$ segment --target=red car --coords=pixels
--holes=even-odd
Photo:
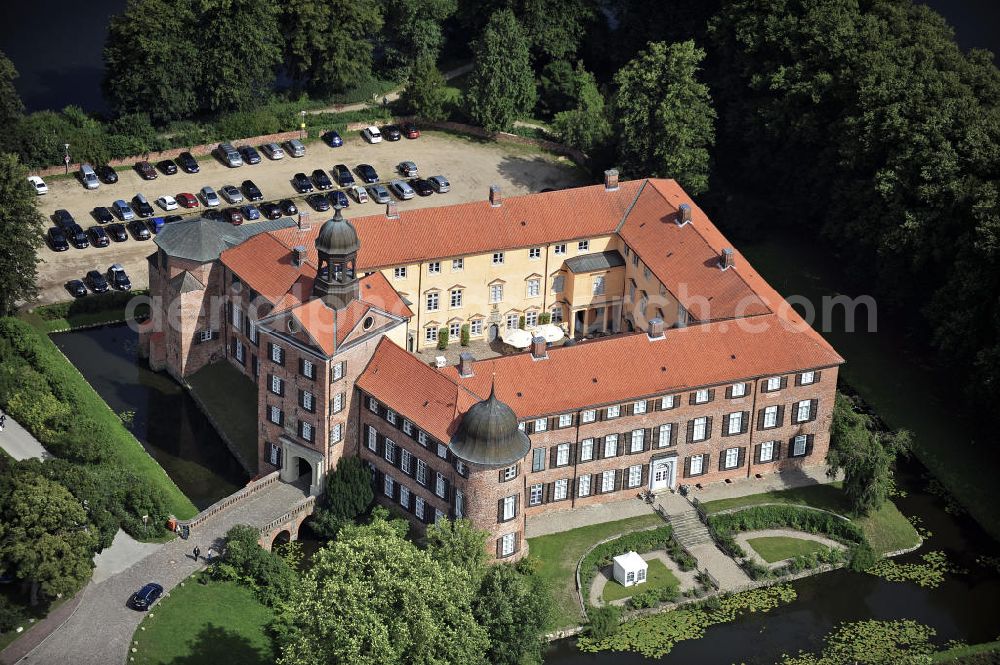
[[[180,206],[186,208],[194,208],[199,207],[200,203],[196,196],[190,193],[180,193],[176,195],[175,199]]]
[[[158,175],[153,165],[146,161],[141,161],[135,164],[135,169],[144,180],[149,180],[156,179]]]
[[[404,125],[402,129],[404,136],[408,139],[415,139],[419,137],[420,133],[416,126],[412,122]]]
[[[223,213],[225,220],[235,226],[241,225],[243,223],[244,219],[241,212],[238,208],[231,207],[225,209]]]

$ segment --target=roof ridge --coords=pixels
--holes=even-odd
[[[619,234],[627,219],[633,210],[646,186],[650,180],[649,178],[643,178],[642,183],[638,189],[630,205],[629,205],[614,229],[614,233]]]

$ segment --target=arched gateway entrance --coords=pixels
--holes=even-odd
[[[281,481],[300,484],[307,490],[310,495],[317,495],[321,493],[325,476],[323,455],[319,452],[305,447],[283,436],[279,439],[282,446],[282,467],[280,473]]]

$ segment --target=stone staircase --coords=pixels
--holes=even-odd
[[[700,520],[696,509],[687,501],[678,497],[670,497],[669,501],[660,501],[661,507],[661,513],[667,516],[672,527],[675,538],[682,545],[689,550],[695,546],[713,542],[707,528]]]

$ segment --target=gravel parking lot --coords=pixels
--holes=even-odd
[[[218,192],[224,184],[238,185],[251,178],[262,191],[266,201],[293,197],[300,210],[311,212],[314,223],[333,214],[315,212],[296,193],[290,181],[293,174],[321,168],[329,172],[336,163],[346,163],[352,170],[362,162],[374,166],[383,182],[395,177],[394,168],[400,161],[411,160],[417,163],[421,176],[444,175],[451,182],[451,192],[396,202],[400,209],[446,205],[487,198],[490,184],[500,184],[505,197],[587,183],[587,175],[567,159],[541,153],[527,146],[501,144],[437,132],[425,132],[419,139],[369,145],[356,134],[344,137],[344,146],[334,149],[319,141],[308,144],[306,156],[272,161],[263,155],[261,164],[230,169],[215,159],[200,161],[201,173],[163,176],[151,181],[142,180],[134,169],[118,168],[119,182],[113,185],[102,184],[97,190],[85,190],[77,179],[48,179],[49,193],[38,198],[39,207],[52,226],[52,213],[57,209],[67,209],[84,229],[97,224],[91,213],[95,206],[110,206],[115,199],[129,200],[141,191],[157,210],[156,215],[187,213],[182,209],[165,214],[154,201],[163,194],[196,193],[207,184]],[[81,279],[91,268],[106,271],[110,263],[121,263],[130,276],[134,288],[145,288],[149,282],[145,259],[154,249],[153,241],[138,241],[130,236],[127,241],[102,248],[92,247],[55,253],[47,245],[39,250],[39,305],[70,299],[64,284],[71,279]],[[359,205],[353,201],[345,213],[349,217],[383,213],[385,207],[371,202]]]

